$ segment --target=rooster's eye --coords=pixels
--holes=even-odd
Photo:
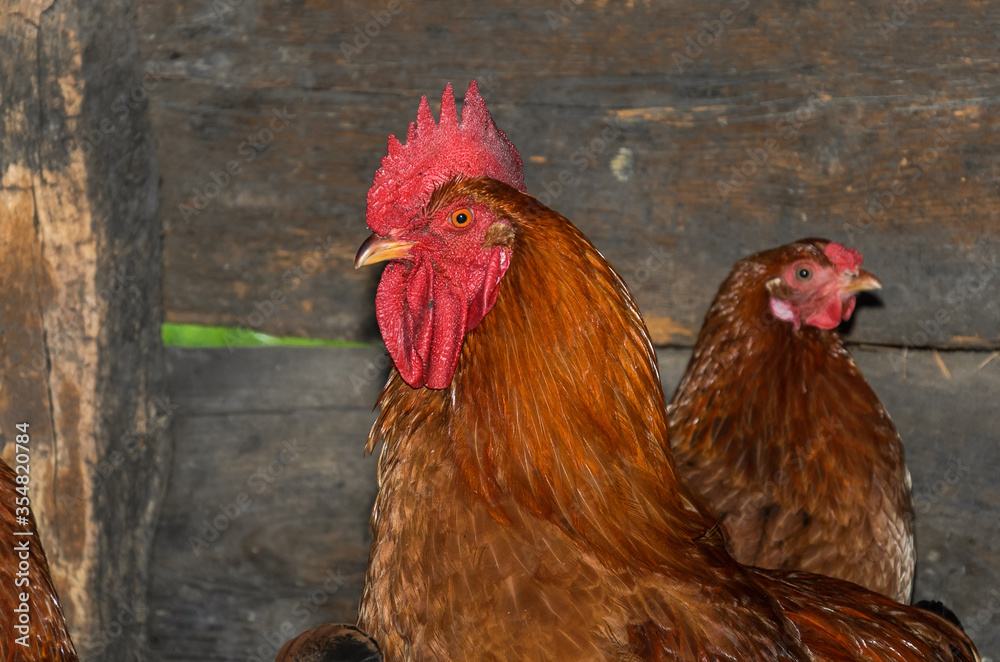
[[[811,279],[812,273],[808,268],[804,268],[804,267],[797,270],[796,274],[796,278],[801,281],[805,281]]]
[[[450,218],[452,225],[458,228],[463,228],[469,225],[473,218],[473,214],[471,210],[466,208],[462,208],[451,213]]]

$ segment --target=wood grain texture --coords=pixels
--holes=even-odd
[[[353,622],[364,578],[368,547],[367,521],[375,495],[375,458],[360,455],[374,415],[370,407],[388,374],[383,348],[335,349],[272,348],[225,350],[168,350],[169,392],[175,411],[177,449],[151,567],[152,651],[162,661],[272,660],[284,640],[324,622]],[[940,354],[952,378],[946,380],[931,352],[911,350],[903,364],[901,351],[855,349],[857,362],[895,421],[904,440],[915,495],[918,560],[915,599],[938,599],[955,610],[985,658],[1000,656],[1000,532],[994,524],[1000,516],[1000,490],[994,478],[1000,470],[995,403],[1000,396],[1000,358],[977,370],[990,353],[952,352]],[[190,538],[210,534],[198,528],[225,514],[219,509],[235,502],[242,492],[252,503],[224,529],[196,555]],[[666,393],[672,393],[690,357],[687,350],[663,349],[658,354]],[[293,462],[275,467],[271,482],[252,476],[281,459],[281,451],[294,440],[302,452]]]
[[[114,110],[120,95],[141,86],[131,1],[69,3],[35,2],[8,3],[0,15],[0,141],[0,331],[0,445],[7,460],[13,456],[16,423],[28,423],[31,436],[31,503],[76,646],[84,660],[133,660],[144,644],[146,564],[166,461],[165,422],[155,402],[163,396],[162,356],[159,338],[161,238],[157,204],[159,175],[144,104],[123,113]]]
[[[823,236],[858,247],[886,287],[879,297],[885,306],[857,322],[857,339],[889,345],[1000,346],[1000,219],[997,215],[1000,61],[994,33],[1000,7],[972,0],[939,4],[918,2],[731,0],[615,3],[569,0],[525,5],[507,0],[485,7],[444,0],[423,3],[185,0],[178,3],[144,3],[137,11],[143,57],[163,80],[150,94],[164,172],[165,246],[165,307],[168,320],[241,325],[273,332],[359,339],[376,338],[370,304],[377,274],[353,272],[351,258],[363,238],[365,194],[391,132],[403,134],[423,93],[435,107],[447,80],[461,90],[475,76],[497,121],[523,153],[528,191],[576,222],[633,286],[656,342],[691,345],[715,289],[738,257],[806,236]],[[294,118],[268,134],[276,111]],[[185,214],[178,207],[200,201],[205,208]]]
[[[330,353],[241,350],[168,351],[170,393],[176,416],[174,432],[177,443],[171,485],[157,534],[149,591],[155,615],[150,652],[160,660],[273,660],[286,640],[324,622],[356,622],[370,543],[368,520],[376,493],[375,458],[363,456],[364,443],[373,418],[371,407],[386,376],[377,352],[358,348]]]

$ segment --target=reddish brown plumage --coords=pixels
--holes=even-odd
[[[354,626],[336,623],[327,623],[302,633],[285,643],[279,652],[275,662],[382,662],[382,655],[376,643],[364,633]]]
[[[30,511],[19,510],[18,499],[25,496],[16,492],[15,471],[0,459],[0,570],[0,660],[7,662],[76,662],[78,658],[69,634],[56,592],[52,584],[44,550],[38,536],[34,518]],[[21,594],[26,594],[28,613],[27,633],[17,630],[15,626],[22,625],[21,614],[14,611],[22,605]],[[18,536],[15,532],[33,532],[31,536]],[[18,517],[26,517],[27,523],[18,523]]]
[[[707,314],[691,361],[668,409],[672,447],[679,474],[701,492],[724,520],[734,557],[742,563],[771,568],[808,571],[849,580],[903,602],[909,602],[914,566],[911,495],[901,440],[889,416],[844,347],[838,332],[804,324],[799,328],[770,314],[768,283],[800,260],[814,260],[821,267],[828,265],[825,240],[806,240],[750,256],[738,263],[721,287]]]
[[[369,439],[369,450],[381,440],[378,497],[371,522],[373,542],[359,625],[379,642],[386,660],[861,660],[975,660],[974,648],[958,630],[935,615],[899,605],[850,584],[818,577],[740,567],[729,555],[711,513],[678,485],[667,443],[668,431],[654,348],[626,286],[591,244],[567,220],[507,185],[482,179],[449,183],[421,213],[428,218],[452,201],[490,212],[513,227],[512,258],[492,311],[466,336],[451,384],[442,389],[410,388],[394,369],[380,398],[381,412]]]

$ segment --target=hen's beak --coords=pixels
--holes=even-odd
[[[860,269],[858,275],[841,288],[841,292],[851,293],[881,289],[883,284],[872,274],[863,269]]]
[[[373,234],[359,248],[355,261],[355,268],[357,269],[363,266],[394,259],[405,259],[411,257],[410,250],[417,242],[386,238]]]

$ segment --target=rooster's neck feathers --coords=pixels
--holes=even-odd
[[[409,388],[394,371],[381,398],[382,412],[371,434],[369,446],[384,438],[383,463],[405,455],[414,431],[423,426],[439,426],[448,433],[429,437],[445,443],[435,450],[436,461],[452,463],[470,498],[483,498],[497,518],[504,521],[507,508],[526,510],[589,540],[596,548],[617,560],[660,562],[660,551],[635,546],[667,534],[690,539],[703,534],[715,523],[678,491],[672,461],[666,449],[667,427],[655,353],[636,305],[624,283],[587,239],[566,219],[510,187],[490,180],[470,180],[464,187],[510,220],[516,234],[510,267],[501,284],[496,304],[481,324],[467,335],[452,384],[441,391]]]

